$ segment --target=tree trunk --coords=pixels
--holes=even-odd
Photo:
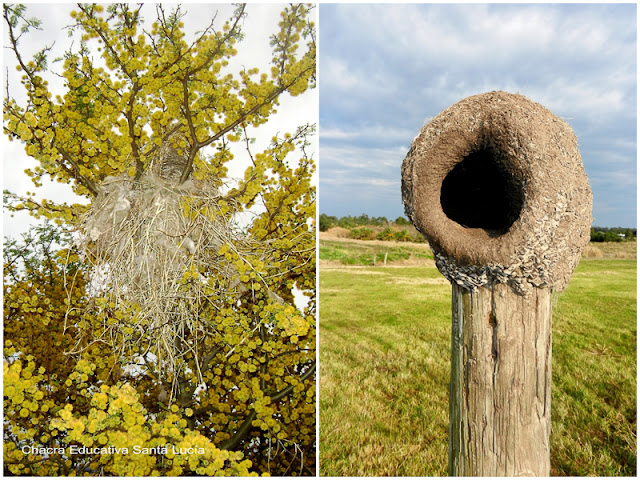
[[[498,284],[470,292],[453,283],[452,302],[452,362],[450,394],[449,474],[457,476],[550,476],[549,440],[550,430],[551,365],[551,289],[535,289],[526,296],[517,295],[506,285]]]

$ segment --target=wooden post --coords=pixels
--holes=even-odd
[[[549,448],[551,385],[551,289],[536,289],[532,295],[524,296],[514,293],[509,286],[498,284],[488,288],[481,287],[471,292],[454,283],[452,291],[452,342],[450,404],[449,473],[454,476],[550,476]]]
[[[415,138],[402,166],[402,190],[406,213],[431,246],[438,269],[452,284],[452,331],[450,397],[449,475],[459,476],[550,476],[551,348],[551,292],[564,290],[590,236],[592,195],[571,128],[545,108],[520,95],[492,92],[466,98],[435,117]]]
[[[385,252],[384,260],[384,264],[386,267],[387,259],[388,252]]]

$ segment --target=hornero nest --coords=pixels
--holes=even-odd
[[[221,196],[218,189],[205,181],[188,180],[180,184],[180,178],[187,161],[186,156],[180,155],[168,140],[162,145],[146,172],[137,181],[126,173],[105,179],[98,195],[83,219],[83,247],[97,274],[93,283],[108,301],[102,304],[103,314],[108,308],[122,312],[119,316],[106,315],[100,340],[109,343],[127,359],[141,341],[147,344],[147,352],[137,350],[138,355],[153,354],[162,365],[161,370],[174,370],[180,358],[198,344],[181,339],[197,338],[206,333],[208,327],[200,321],[199,306],[208,303],[233,303],[245,290],[235,266],[219,253],[223,245],[242,256],[256,248],[221,209]]]
[[[577,146],[577,140],[569,125],[544,107],[520,95],[497,91],[468,97],[440,113],[425,126],[414,140],[402,166],[402,193],[407,215],[430,243],[439,269],[447,279],[468,290],[497,283],[509,284],[516,293],[527,294],[533,288],[549,287],[559,291],[565,288],[585,246],[588,242],[591,222],[592,194]]]

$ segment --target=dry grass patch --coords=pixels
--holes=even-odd
[[[329,229],[325,232],[320,232],[321,238],[324,236],[328,238],[337,238],[344,239],[342,238],[348,239],[350,234],[350,230],[345,228],[335,226]]]
[[[335,227],[324,232],[319,232],[319,239],[322,241],[337,241],[349,243],[354,243],[364,245],[389,247],[398,246],[405,246],[427,252],[432,252],[428,244],[429,243],[402,242],[379,240],[364,240],[349,238],[349,230],[339,227]],[[345,229],[347,231],[347,235],[343,237]],[[341,229],[338,231],[334,232],[333,229]]]
[[[585,247],[582,253],[582,257],[585,258],[599,258],[603,257],[603,254],[601,250],[597,247],[591,245],[587,245],[589,246]]]
[[[596,248],[602,252],[602,258],[607,259],[635,259],[637,255],[637,241],[612,242],[591,242],[585,250],[587,250],[591,247]]]

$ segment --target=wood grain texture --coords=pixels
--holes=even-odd
[[[551,288],[535,289],[526,296],[518,295],[508,286],[499,284],[468,291],[454,283],[452,295],[452,362],[450,394],[449,474],[457,476],[550,476],[549,437],[550,433],[551,361]]]

